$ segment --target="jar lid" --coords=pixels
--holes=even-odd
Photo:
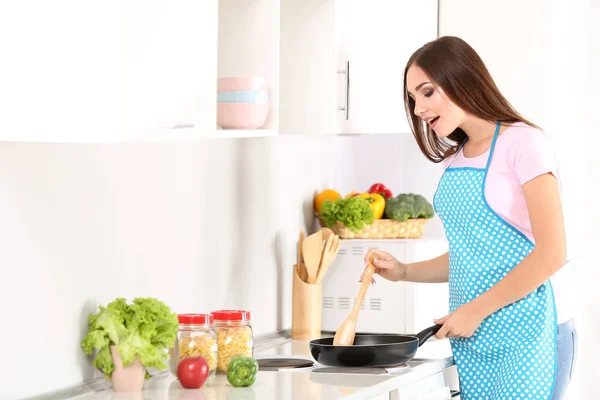
[[[213,324],[213,316],[209,314],[178,314],[178,320],[180,324],[189,325],[194,325]]]
[[[214,317],[215,320],[228,321],[250,321],[251,315],[249,311],[239,310],[221,310],[217,311],[214,311],[211,313]]]

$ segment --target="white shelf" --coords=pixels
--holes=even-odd
[[[207,132],[199,128],[176,128],[172,129],[162,128],[156,128],[145,132],[137,137],[129,138],[122,142],[149,142],[172,141],[200,141],[212,139],[229,138],[254,138],[276,136],[278,131],[271,129],[243,130],[226,130],[216,129],[210,132]]]
[[[253,138],[274,136],[278,135],[278,131],[274,129],[258,129],[256,130],[216,130],[214,134],[213,138]]]

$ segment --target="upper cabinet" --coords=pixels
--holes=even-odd
[[[209,135],[215,132],[219,3],[215,1],[182,0],[170,2],[155,0],[124,2],[121,30],[120,81],[121,140],[148,140],[169,138],[171,134],[175,135]]]
[[[10,48],[7,81],[10,85],[2,93],[11,99],[7,114],[14,123],[0,132],[0,141],[75,143],[105,143],[269,136],[279,133],[280,0],[128,0],[98,7],[83,2],[67,14],[61,8],[44,7],[33,19],[27,6],[14,6],[29,24],[14,24],[14,31],[19,38]],[[228,93],[217,95],[219,78],[254,77],[254,82],[263,82],[255,93],[243,90],[246,86],[229,85]]]
[[[341,106],[337,116],[338,133],[403,133],[410,132],[404,105],[403,84],[405,66],[412,53],[425,44],[437,37],[437,1],[429,0],[412,1],[382,0],[371,1],[351,0],[337,0],[336,5],[336,68],[339,73],[337,99],[337,104]]]
[[[48,7],[45,17],[33,21],[48,34],[31,36],[30,28],[14,25],[28,51],[16,50],[9,58],[22,61],[11,72],[4,94],[13,98],[7,110],[15,124],[3,130],[0,141],[69,142],[115,142],[270,136],[280,134],[396,133],[408,131],[402,97],[402,74],[408,56],[422,44],[437,37],[437,1],[378,0],[181,0],[170,2],[155,0],[130,0],[102,10],[81,5],[77,19]],[[246,81],[221,80],[243,76]],[[59,25],[63,30],[49,29]]]
[[[337,101],[336,97],[337,83],[335,56],[335,18],[336,2],[332,0],[281,0],[281,29],[280,132],[286,134],[332,134],[336,132]]]
[[[145,5],[138,8],[142,15],[132,15],[130,19],[130,48],[124,63],[127,78],[124,82],[129,98],[124,106],[128,122],[125,140],[155,140],[219,138],[267,136],[277,134],[279,117],[279,0],[212,0],[208,1],[184,0],[171,3],[154,1],[154,13]],[[220,79],[229,79],[220,83]]]
[[[224,135],[238,137],[264,136],[277,134],[279,126],[280,52],[280,0],[219,0],[218,56],[217,61],[218,78],[225,79],[235,77],[253,78],[252,80],[239,82],[239,86],[218,88],[220,93],[226,90],[259,90],[261,85],[267,96],[264,102],[254,104],[247,99],[250,103],[241,104],[249,107],[217,110],[217,123],[246,124],[242,119],[247,118],[248,124],[263,124],[255,129],[246,127],[238,132],[227,132],[236,129],[226,125],[219,126],[216,136]],[[223,108],[232,104],[219,103]],[[241,121],[236,120],[236,113],[241,117]],[[231,113],[232,121],[228,121]]]
[[[404,106],[403,93],[403,76],[406,63],[413,52],[426,43],[437,38],[438,14],[438,0],[409,1],[405,0],[332,0],[311,0],[306,2],[292,3],[282,6],[282,65],[281,86],[282,102],[281,133],[314,134],[359,134],[410,133]]]

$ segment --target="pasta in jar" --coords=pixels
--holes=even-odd
[[[211,334],[201,334],[197,336],[188,336],[182,337],[181,341],[179,341],[178,351],[178,360],[180,361],[185,358],[203,356],[207,362],[210,371],[214,370],[217,365],[217,340]]]
[[[204,314],[180,314],[178,316],[180,325],[177,340],[174,347],[171,351],[171,370],[173,374],[177,374],[177,366],[180,361],[186,358],[202,356],[206,361],[209,369],[209,375],[214,375],[217,365],[218,350],[217,337],[213,325],[213,319],[212,315]]]
[[[235,311],[225,310],[213,312],[215,329],[217,334],[217,346],[218,352],[217,369],[218,373],[226,373],[230,362],[231,358],[238,355],[253,357],[253,333],[250,321],[250,313],[246,311]]]

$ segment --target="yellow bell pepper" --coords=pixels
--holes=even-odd
[[[344,199],[347,199],[356,195],[357,195],[356,191],[353,190],[345,196]]]
[[[362,193],[357,195],[367,200],[371,209],[373,210],[374,220],[381,219],[383,215],[386,203],[384,197],[377,193]]]

